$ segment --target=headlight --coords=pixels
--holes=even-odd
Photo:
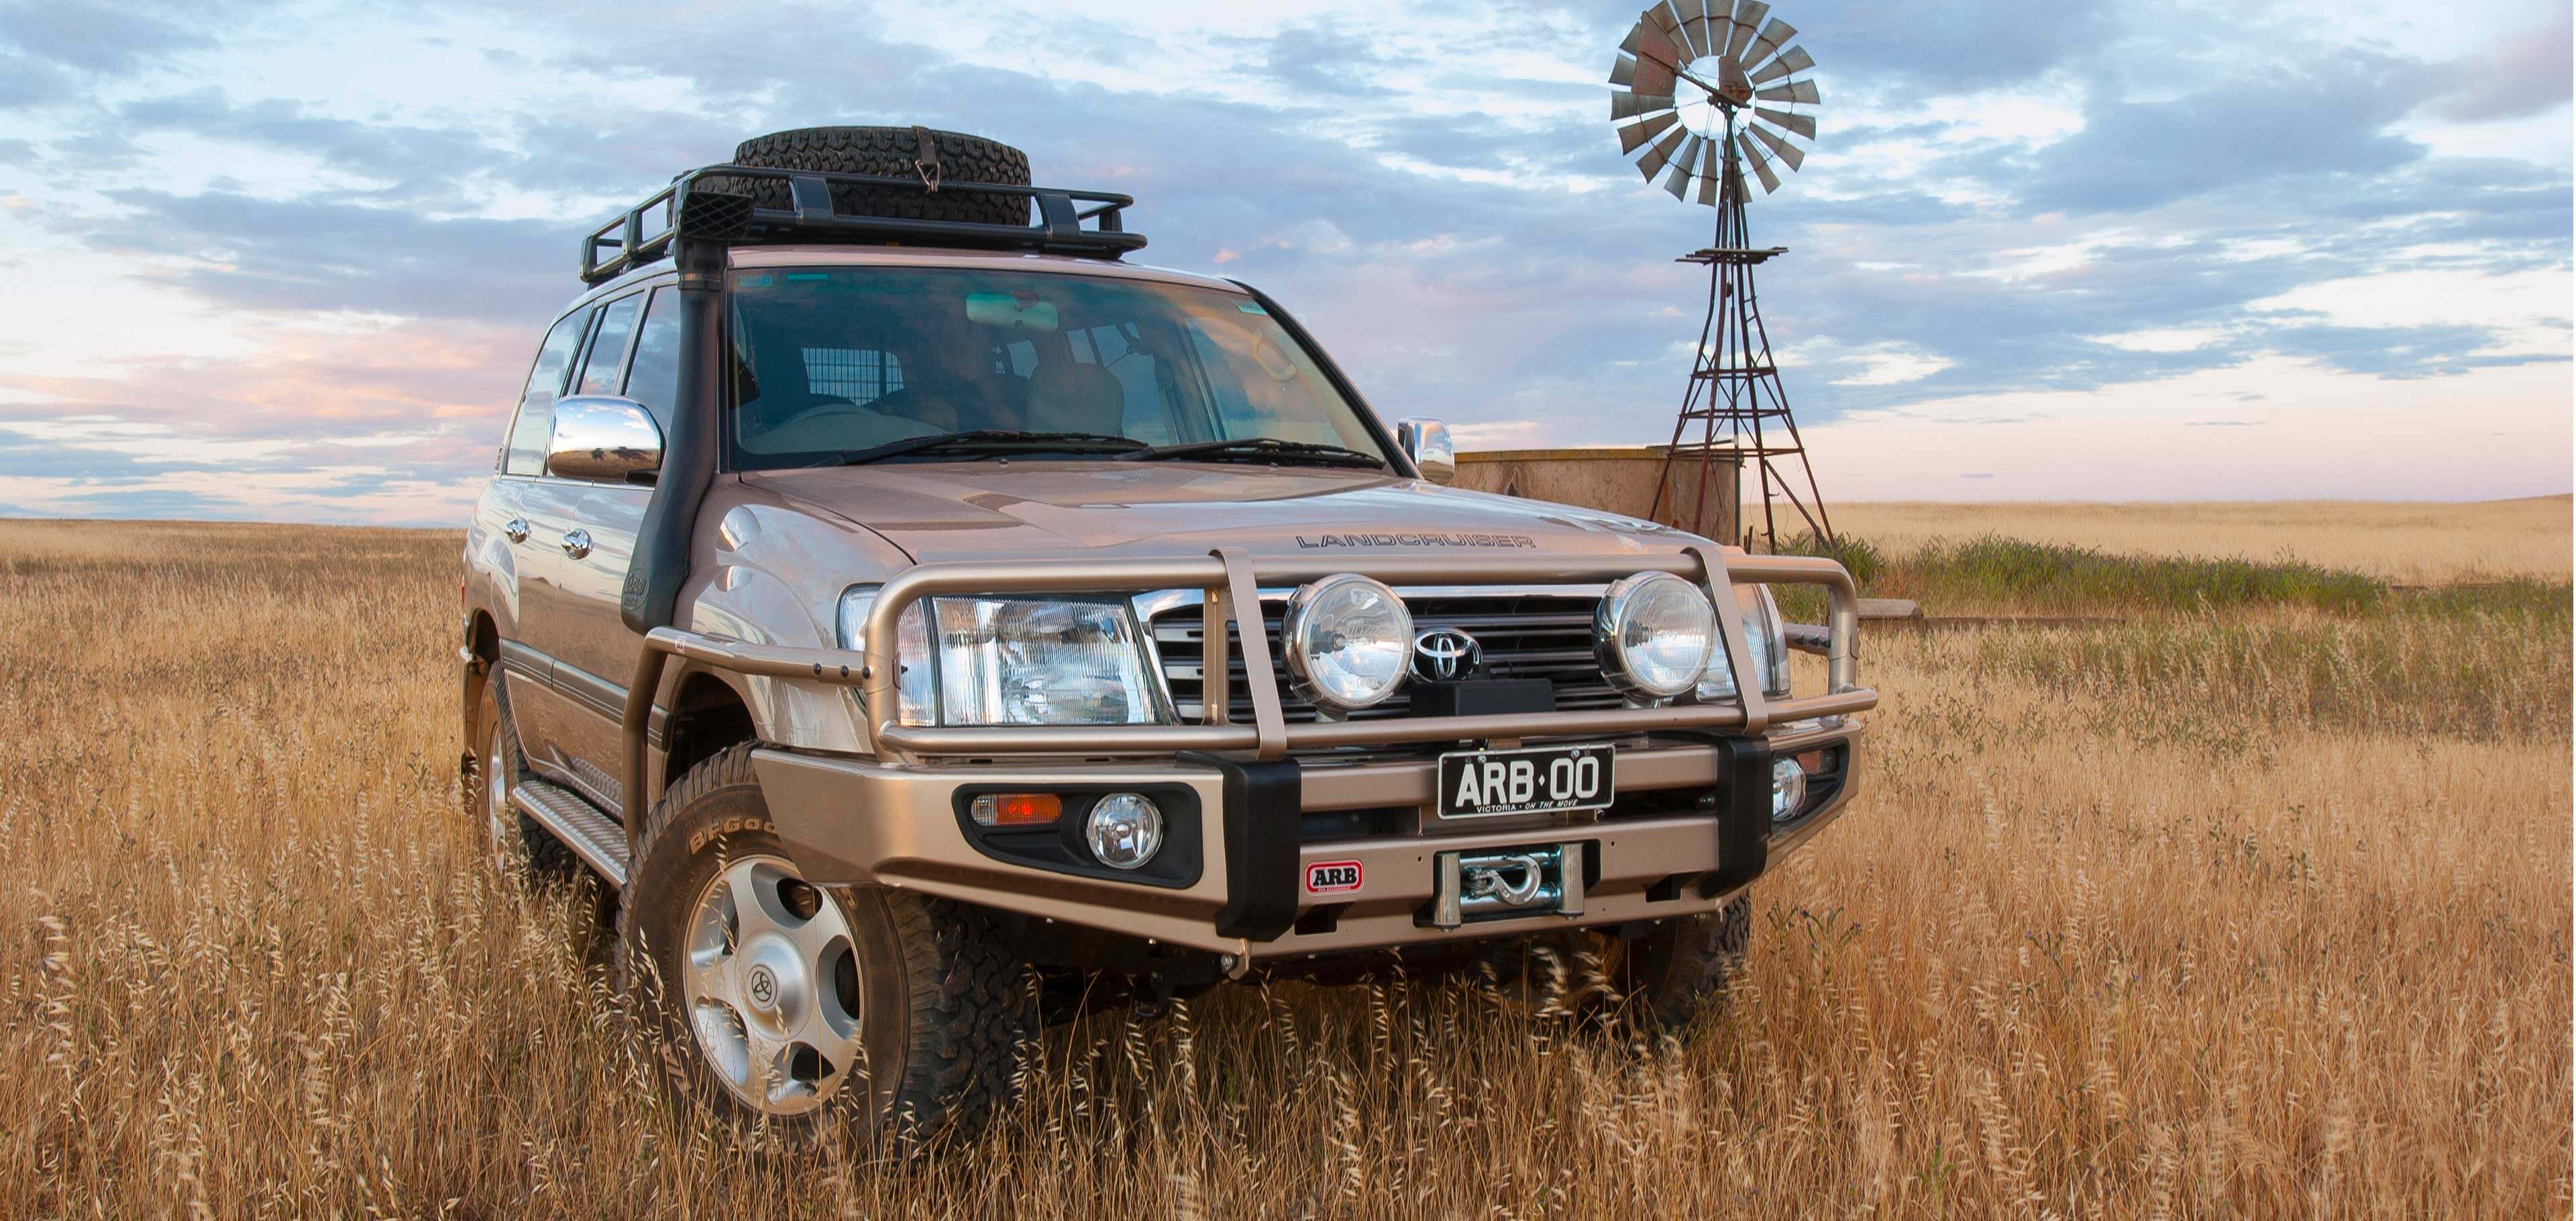
[[[1789,661],[1783,620],[1768,586],[1740,584],[1733,586],[1748,650],[1766,698],[1786,698],[1789,694]],[[1734,673],[1722,654],[1714,656],[1694,695],[1701,702],[1733,701],[1737,692]]]
[[[1124,603],[988,597],[926,599],[938,626],[935,656],[927,638],[921,602],[907,608],[900,622],[902,720],[906,724],[982,725],[1154,723],[1162,719],[1155,688],[1145,668],[1132,619]],[[843,595],[840,619],[844,647],[856,648],[876,589],[862,586]]]
[[[1369,577],[1346,573],[1329,576],[1299,589],[1288,601],[1282,625],[1283,652],[1301,694],[1337,711],[1364,708],[1384,700],[1401,684],[1412,661],[1413,627],[1409,610],[1393,590]]]
[[[1670,573],[1647,572],[1620,579],[1608,587],[1595,615],[1595,649],[1603,671],[1621,692],[1660,701],[1693,689],[1707,667],[1716,633],[1714,609],[1696,585]]]
[[[929,662],[930,652],[925,604],[917,602],[905,609],[898,621],[898,666],[899,722],[907,726],[936,725],[935,704],[936,677]],[[878,592],[878,586],[870,585],[846,589],[838,608],[838,635],[841,648],[862,651],[866,619]]]

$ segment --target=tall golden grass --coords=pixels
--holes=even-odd
[[[39,1214],[552,1213],[1106,1215],[1149,1212],[1386,1215],[1681,1213],[2562,1214],[2570,1211],[2570,645],[2563,616],[2545,631],[2489,619],[2170,618],[2123,628],[1874,636],[1864,670],[1886,692],[1856,805],[1807,852],[1756,886],[1755,953],[1728,1002],[1676,1038],[1564,1025],[1450,983],[1225,988],[1148,1024],[1111,1015],[1049,1032],[1024,1069],[1026,1101],[982,1142],[903,1165],[854,1148],[801,1158],[738,1143],[664,1105],[596,968],[581,894],[522,894],[486,872],[456,801],[455,536],[301,528],[0,524],[0,741],[7,742],[0,848],[0,1210]]]
[[[2265,561],[2290,558],[2407,583],[2436,584],[2530,576],[2565,581],[2571,570],[2571,497],[2561,495],[2475,503],[2405,502],[2030,503],[1943,504],[1898,502],[1833,504],[1830,509],[1837,532],[1861,536],[1892,552],[1910,551],[1935,540],[1964,541],[1991,534],[2037,542],[2086,546],[2123,554]]]

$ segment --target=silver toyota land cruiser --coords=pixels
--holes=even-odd
[[[1127,196],[1029,186],[1025,158],[1003,144],[921,128],[821,128],[750,140],[730,164],[694,170],[582,240],[583,293],[548,329],[466,540],[461,656],[471,792],[506,870],[592,870],[617,892],[620,980],[667,1047],[668,1085],[724,1122],[811,1133],[836,1112],[868,1131],[970,1130],[1009,1102],[1014,1059],[1056,990],[1110,979],[1148,1002],[1259,974],[1346,980],[1398,957],[1415,974],[1474,965],[1511,985],[1533,948],[1597,950],[1639,1021],[1681,1021],[1720,986],[1748,940],[1745,888],[1849,802],[1869,690],[1856,683],[1853,586],[1831,561],[1761,555],[1599,511],[1451,489],[1447,433],[1428,419],[1384,424],[1282,307],[1246,284],[1128,264]],[[1830,622],[1785,625],[1765,583],[1821,585]],[[1792,648],[1824,655],[1822,689],[1790,690]]]

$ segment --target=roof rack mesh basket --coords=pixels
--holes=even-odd
[[[802,243],[887,243],[1034,251],[1114,260],[1147,244],[1144,235],[1123,230],[1120,213],[1135,202],[1126,194],[950,180],[934,187],[914,178],[717,164],[689,171],[633,208],[583,237],[580,276],[592,286],[670,256],[675,240],[705,241],[729,246]],[[1006,195],[1035,201],[1037,223],[1013,225],[852,214],[835,209],[830,188],[836,185]],[[707,179],[780,179],[789,183],[791,209],[757,208],[749,196],[711,189]]]

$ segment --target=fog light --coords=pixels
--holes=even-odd
[[[1053,793],[980,794],[971,803],[969,813],[974,822],[985,827],[1020,827],[1053,825],[1061,813],[1061,799]]]
[[[1134,870],[1148,863],[1162,846],[1164,831],[1162,815],[1154,802],[1139,793],[1112,793],[1095,803],[1087,819],[1086,839],[1093,856],[1104,865],[1123,870]]]
[[[1651,570],[1623,578],[1607,587],[1597,608],[1594,631],[1596,657],[1606,678],[1620,691],[1650,704],[1691,691],[1711,663],[1712,643],[1717,639],[1715,612],[1707,598],[1691,582],[1669,573]]]
[[[1773,769],[1773,812],[1775,821],[1784,821],[1795,817],[1803,807],[1807,791],[1807,774],[1796,757],[1783,757],[1775,758]]]

